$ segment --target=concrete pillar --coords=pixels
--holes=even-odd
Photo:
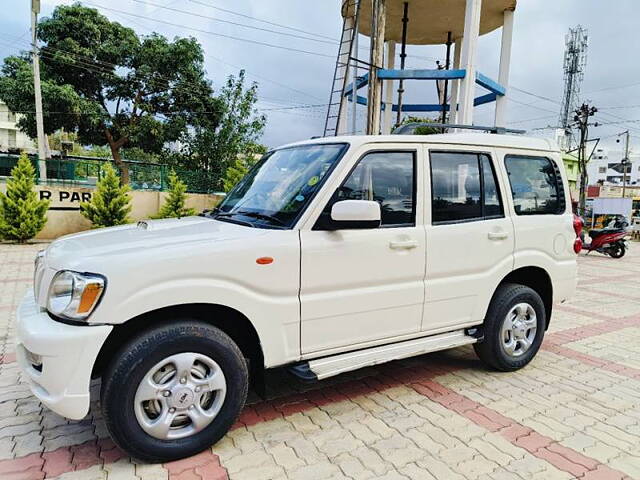
[[[502,33],[501,51],[498,82],[508,90],[512,44],[514,19],[514,10],[504,10],[504,21]],[[507,119],[507,96],[497,96],[495,115],[495,126],[502,127],[506,127]]]
[[[459,98],[460,80],[457,79],[452,81],[452,87],[450,103],[450,108],[449,123],[453,124],[457,124],[458,113],[458,109],[457,107]],[[462,36],[459,38],[455,39],[454,54],[454,60],[453,69],[460,69]]]
[[[462,42],[461,61],[461,68],[466,69],[466,76],[461,82],[459,98],[459,106],[460,110],[457,119],[457,123],[467,125],[473,125],[473,117],[475,90],[475,84],[477,67],[476,62],[482,0],[466,0],[464,35]]]
[[[383,88],[384,88],[385,100],[385,108],[383,120],[382,134],[390,134],[393,126],[393,102],[394,86],[395,82],[391,80],[385,80]],[[396,41],[387,41],[386,64],[387,69],[395,69],[395,59]]]
[[[372,16],[370,68],[369,70],[367,132],[368,135],[379,135],[381,126],[381,112],[382,90],[381,82],[378,78],[378,68],[382,67],[384,58],[384,44],[386,17],[386,0],[372,0]]]

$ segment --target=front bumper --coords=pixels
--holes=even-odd
[[[30,382],[32,392],[42,403],[55,412],[70,419],[81,419],[88,413],[90,400],[89,389],[92,369],[100,349],[113,327],[109,326],[80,326],[68,325],[51,319],[47,313],[36,304],[33,292],[30,291],[20,304],[17,314],[17,334],[16,357],[21,369]],[[41,365],[34,365],[34,356],[41,356]]]

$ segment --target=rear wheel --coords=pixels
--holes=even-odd
[[[539,349],[543,339],[546,322],[545,308],[541,298],[534,290],[526,286],[517,284],[504,284],[499,286],[490,304],[484,324],[484,340],[474,345],[476,353],[483,362],[501,371],[512,371],[522,368],[531,361]]]
[[[158,327],[143,333],[124,346],[114,358],[103,377],[101,396],[101,405],[107,428],[113,439],[120,448],[136,459],[157,463],[185,457],[199,452],[216,442],[227,432],[241,411],[247,395],[248,379],[247,365],[238,347],[224,332],[207,324],[188,320],[179,320],[171,324]]]
[[[625,255],[626,251],[624,244],[618,242],[610,246],[607,252],[612,258],[617,258],[615,259],[621,258]]]

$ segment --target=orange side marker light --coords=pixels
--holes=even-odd
[[[274,259],[271,257],[260,257],[256,259],[256,263],[260,265],[267,265],[273,263]]]

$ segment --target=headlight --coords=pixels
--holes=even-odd
[[[73,320],[84,320],[89,316],[99,301],[104,290],[106,282],[104,277],[95,274],[81,273],[70,271],[60,271],[54,277],[50,285],[48,295],[48,311],[54,315]]]

